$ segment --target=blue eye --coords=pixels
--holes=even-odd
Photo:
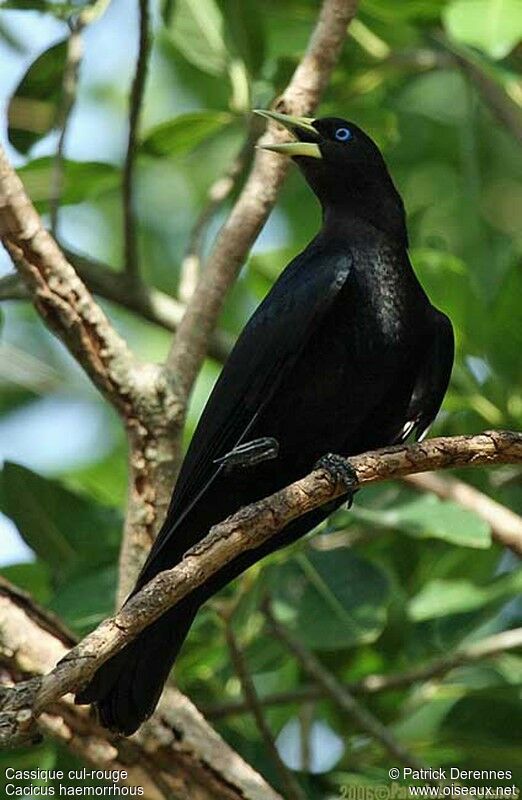
[[[339,141],[346,142],[352,138],[352,132],[347,128],[342,127],[335,130],[335,138]]]

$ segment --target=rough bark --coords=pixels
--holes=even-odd
[[[282,530],[289,522],[347,493],[343,480],[324,469],[320,468],[282,490],[241,510],[213,528],[202,541],[188,551],[179,565],[159,574],[125,605],[115,617],[106,620],[69,653],[44,679],[35,702],[34,711],[36,715],[67,692],[78,689],[89,681],[99,665],[120,649],[149,624],[241,553],[256,548]],[[478,435],[434,438],[419,444],[390,447],[349,458],[348,462],[357,477],[359,487],[433,469],[522,462],[522,433],[489,431]]]
[[[31,724],[31,714],[26,710],[40,681],[36,677],[48,671],[74,644],[74,639],[57,620],[37,606],[29,596],[0,579],[0,659],[4,672],[0,695],[0,744],[29,743],[37,733],[43,733],[64,744],[89,764],[97,768],[126,771],[125,784],[144,787],[147,800],[161,800],[169,796],[206,800],[280,800],[279,795],[216,734],[189,700],[174,688],[167,689],[156,713],[138,734],[127,740],[113,735],[99,727],[87,708],[75,706],[70,695],[54,703],[39,717],[36,731]],[[15,692],[5,684],[7,678],[18,687]]]

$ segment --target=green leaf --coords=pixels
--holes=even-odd
[[[224,38],[224,20],[220,10],[214,0],[177,0],[169,30],[171,40],[177,48],[189,62],[204,72],[214,75],[221,75],[225,73],[227,66],[228,56]]]
[[[31,65],[13,94],[8,107],[8,137],[10,142],[19,152],[26,154],[34,143],[51,131],[56,123],[57,113],[62,91],[62,78],[66,57],[67,45],[66,41],[61,41],[44,52]]]
[[[85,635],[114,611],[115,603],[115,589],[117,585],[117,570],[114,564],[82,575],[75,577],[61,586],[55,594],[50,604],[50,608],[70,626],[73,631],[81,636]]]
[[[250,74],[255,77],[260,71],[265,57],[265,49],[263,15],[256,0],[222,0],[221,5],[224,11],[226,20],[226,27],[225,31],[226,43],[231,51],[238,55],[247,67]]]
[[[522,591],[522,568],[501,576],[486,586],[479,586],[466,579],[458,580],[437,579],[427,583],[416,596],[411,599],[408,605],[408,613],[411,619],[418,622],[430,619],[435,619],[455,614],[462,614],[478,610],[490,604],[499,603],[517,595]]]
[[[374,641],[382,631],[386,622],[390,590],[386,575],[372,563],[345,549],[325,552],[309,549],[276,571],[274,583],[279,587],[276,593],[276,610],[286,615],[286,620],[308,646],[315,649],[339,649]]]
[[[63,164],[63,187],[60,195],[61,205],[73,204],[97,197],[118,187],[121,181],[121,174],[119,169],[112,164],[100,162],[82,162],[67,160]],[[54,159],[50,157],[43,157],[33,160],[17,170],[18,174],[22,180],[27,191],[38,210],[42,213],[48,210],[51,197],[52,180]]]
[[[29,563],[25,563],[9,565],[1,568],[1,573],[4,578],[13,584],[27,592],[40,604],[46,604],[49,600],[51,596],[52,590],[49,570],[46,564],[40,561]]]
[[[473,584],[467,580],[437,580],[429,582],[421,590],[410,602],[408,608],[410,618],[415,621],[421,621],[449,615],[456,613],[462,613],[479,609],[488,602],[488,594],[484,589]]]
[[[457,41],[479,48],[495,59],[501,59],[508,55],[522,37],[522,4],[517,0],[453,0],[446,8],[443,13],[444,23],[449,34]]]
[[[13,520],[24,540],[44,562],[51,566],[56,582],[62,582],[73,572],[85,567],[109,563],[116,558],[121,526],[121,519],[115,510],[95,503],[89,499],[73,493],[54,480],[45,478],[19,465],[7,461],[1,474],[2,491],[0,497],[1,510]]]
[[[474,548],[487,549],[491,544],[491,529],[488,523],[476,514],[450,501],[442,501],[432,494],[424,494],[393,508],[381,511],[363,508],[358,503],[350,510],[356,519],[388,528],[397,529],[417,538],[435,538],[454,544]]]
[[[442,123],[456,125],[461,123],[469,115],[469,90],[465,80],[461,74],[455,70],[439,70],[413,78],[400,95],[397,103],[400,110],[408,114],[417,114]]]
[[[145,152],[155,156],[179,156],[187,154],[204,141],[221,131],[235,119],[234,115],[218,111],[202,111],[184,114],[154,127],[144,137],[142,147]]]

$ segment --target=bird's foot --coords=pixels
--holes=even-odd
[[[348,459],[337,454],[330,454],[325,455],[316,462],[314,469],[323,469],[330,473],[337,483],[341,483],[345,488],[348,495],[347,508],[350,509],[353,503],[354,495],[358,488],[359,483],[357,473],[351,465]]]
[[[279,448],[279,443],[272,437],[263,437],[239,445],[223,456],[213,462],[222,465],[229,469],[236,467],[242,468],[254,466],[265,461],[274,459],[278,456]]]

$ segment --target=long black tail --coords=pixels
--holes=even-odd
[[[143,721],[153,713],[166,680],[198,610],[205,601],[247,568],[273,550],[294,541],[316,525],[344,501],[342,497],[295,520],[287,526],[277,539],[268,541],[259,547],[242,553],[152,624],[141,632],[138,637],[100,667],[86,687],[76,695],[76,703],[94,703],[98,710],[101,723],[110,729],[129,735],[135,731]],[[157,563],[152,562],[148,573],[143,573],[137,586],[136,591],[157,572],[173,565],[165,562]]]
[[[171,668],[191,626],[199,605],[192,597],[181,602],[140,633],[138,637],[100,667],[89,684],[76,695],[76,703],[95,703],[101,723],[109,729],[129,735],[136,731],[140,724],[151,715],[155,708]]]

